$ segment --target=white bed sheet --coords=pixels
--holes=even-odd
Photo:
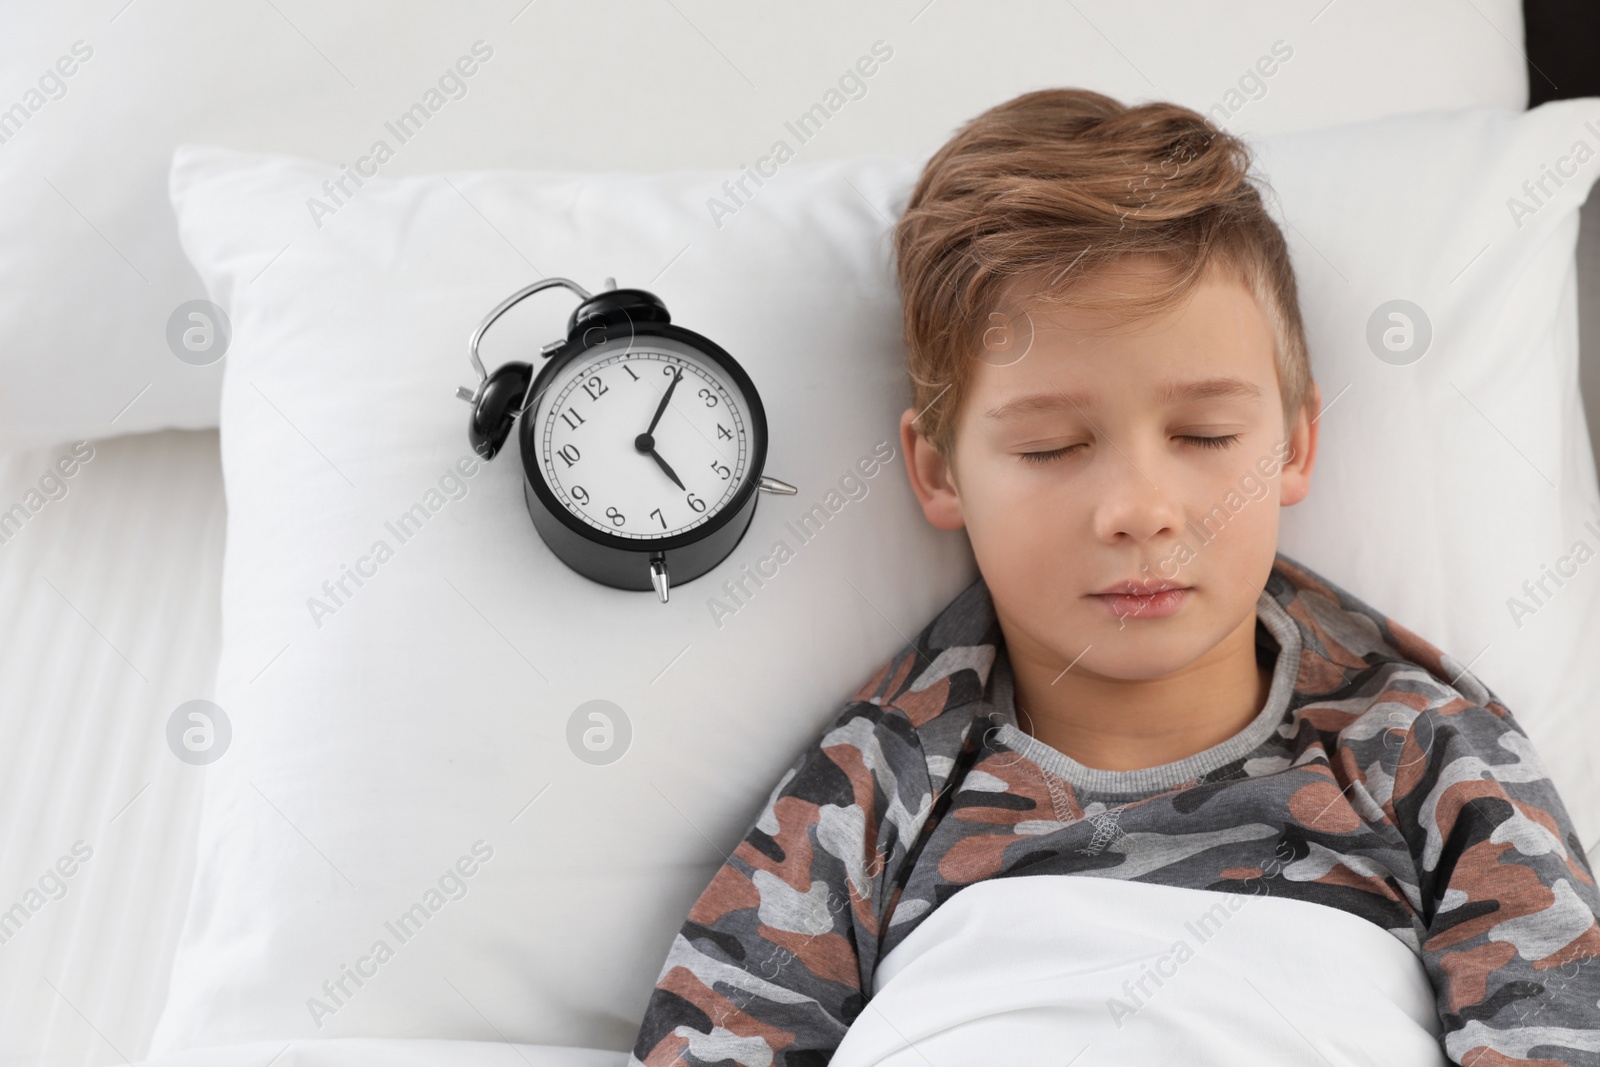
[[[493,1042],[422,1039],[330,1039],[292,1042],[260,1042],[204,1048],[144,1062],[134,1067],[625,1067],[627,1054],[613,1051]]]
[[[0,1064],[63,1065],[120,1063],[142,1057],[162,1003],[192,867],[193,818],[205,769],[180,763],[165,745],[166,720],[178,703],[211,695],[217,657],[225,510],[216,432],[169,432],[92,441],[93,457],[62,481],[66,494],[44,504],[0,549],[0,912],[28,901],[28,892],[78,840],[91,852],[53,900],[54,882],[33,901],[44,901],[0,945]],[[72,447],[66,444],[0,456],[0,512],[21,501]]]

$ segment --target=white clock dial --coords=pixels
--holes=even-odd
[[[724,509],[745,477],[751,443],[746,397],[714,361],[688,346],[661,337],[617,339],[589,350],[560,371],[536,400],[535,425],[540,426],[538,464],[554,496],[575,516],[598,530],[623,538],[662,539],[695,529]],[[670,387],[671,395],[651,431],[651,423]]]

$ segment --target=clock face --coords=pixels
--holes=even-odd
[[[596,529],[617,537],[649,540],[676,536],[705,524],[729,503],[746,476],[751,446],[748,407],[743,391],[710,357],[672,338],[637,336],[612,339],[579,355],[557,373],[536,399],[537,463],[552,494],[574,516]]]

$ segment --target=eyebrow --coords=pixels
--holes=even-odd
[[[1216,377],[1196,381],[1164,383],[1158,392],[1158,401],[1166,404],[1218,399],[1259,399],[1263,392],[1256,384],[1238,378]],[[1002,420],[1066,408],[1091,408],[1095,406],[1092,395],[1081,392],[1054,392],[1031,394],[1013,399],[985,412],[986,418]]]

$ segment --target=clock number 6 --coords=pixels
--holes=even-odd
[[[687,501],[689,505],[695,512],[700,513],[705,512],[707,505],[705,501],[696,497],[691,490],[687,495]],[[661,510],[658,508],[651,511],[650,515],[658,519],[663,529],[667,529],[667,524]]]

